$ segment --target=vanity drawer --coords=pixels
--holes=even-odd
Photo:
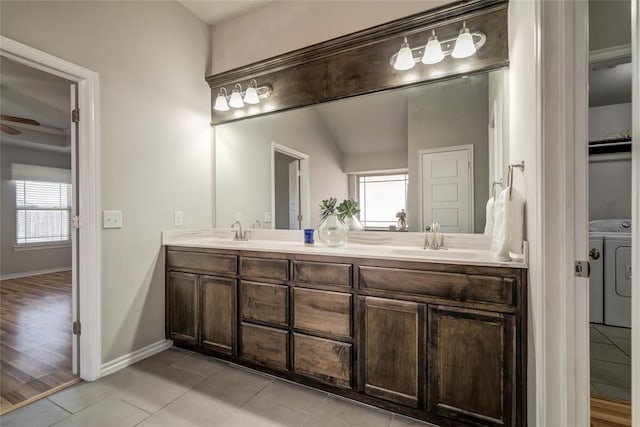
[[[280,285],[243,281],[240,282],[240,305],[241,319],[266,322],[284,326],[288,326],[287,307],[287,297],[288,287],[284,285]]]
[[[351,279],[352,275],[352,264],[329,263],[304,261],[293,261],[293,280],[297,282],[317,284],[324,284],[351,287],[352,283]]]
[[[241,257],[240,264],[240,274],[244,277],[249,277],[259,279],[270,279],[282,281],[288,281],[288,260],[263,258]]]
[[[287,370],[287,345],[289,333],[290,332],[278,329],[243,323],[241,325],[241,357],[246,360],[278,369]]]
[[[307,289],[303,288],[293,288],[293,317],[294,327],[314,331],[348,337],[352,337],[351,324],[351,316],[352,298],[351,294]]]
[[[506,277],[483,275],[472,275],[453,273],[400,269],[365,266],[359,268],[360,288],[382,290],[411,294],[423,295],[463,302],[475,302],[499,304],[514,306],[516,302],[516,280],[511,277]]]
[[[237,256],[233,255],[177,251],[169,250],[167,253],[167,264],[168,268],[182,269],[210,273],[226,273],[233,274],[237,272]]]
[[[345,343],[294,333],[294,371],[295,373],[315,378],[326,383],[345,388],[352,388],[351,374],[352,366],[352,344]]]

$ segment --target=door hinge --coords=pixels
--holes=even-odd
[[[72,324],[72,330],[74,335],[80,335],[81,333],[81,325],[80,321],[74,321]]]
[[[303,218],[303,216],[301,215],[297,215],[297,220],[298,222],[302,222]]]
[[[79,229],[80,227],[80,218],[78,215],[74,215],[72,219],[72,227],[75,229]]]
[[[590,277],[590,265],[588,261],[575,261],[574,264],[574,273],[575,277],[583,278],[587,278]]]
[[[79,109],[76,108],[71,111],[71,119],[73,123],[78,123],[80,119],[79,114]]]

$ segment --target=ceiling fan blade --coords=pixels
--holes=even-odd
[[[0,115],[0,121],[6,121],[24,124],[32,125],[36,126],[40,126],[40,123],[37,121],[32,119],[28,119],[19,117],[4,115]]]
[[[14,128],[0,123],[0,131],[4,132],[11,135],[18,135],[22,133],[22,132]]]

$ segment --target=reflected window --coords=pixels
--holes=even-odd
[[[406,210],[408,179],[408,173],[390,174],[358,175],[358,199],[360,206],[360,220],[366,229],[388,230],[392,227],[396,226],[398,219],[395,215],[402,210]]]

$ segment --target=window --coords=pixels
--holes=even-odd
[[[359,175],[358,180],[359,202],[361,211],[360,214],[360,219],[365,228],[374,229],[386,229],[397,224],[396,214],[406,207],[408,179],[408,174],[376,175]]]
[[[71,185],[66,183],[46,182],[16,180],[16,244],[20,245],[59,242],[67,242],[71,240]]]

